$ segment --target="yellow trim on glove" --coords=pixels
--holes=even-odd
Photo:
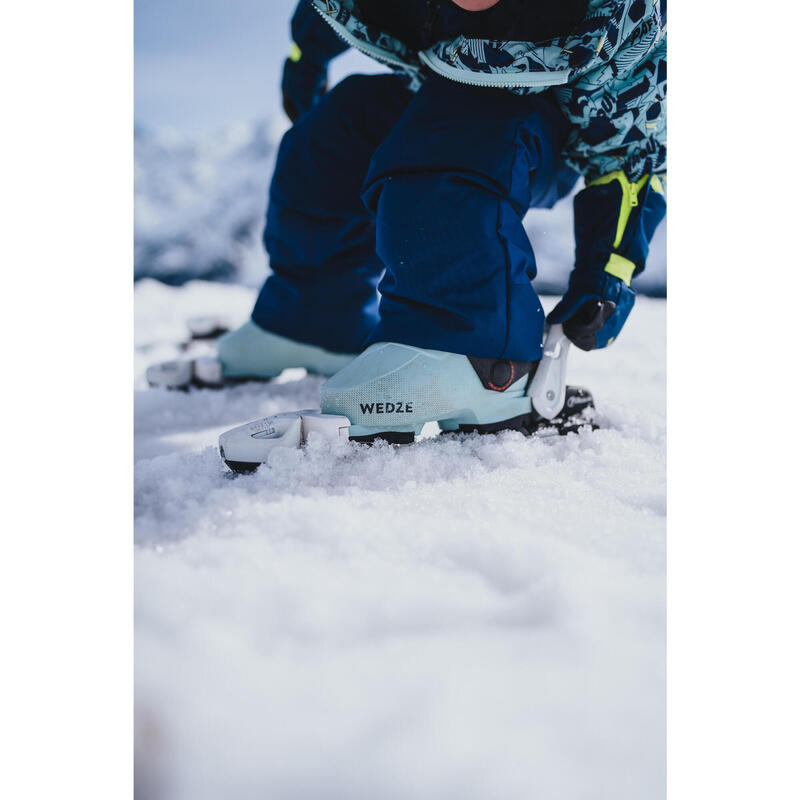
[[[604,271],[618,278],[626,283],[629,287],[636,267],[635,263],[615,253],[611,253],[609,260],[604,269]]]
[[[298,45],[293,41],[292,41],[289,52],[289,60],[296,63],[301,59],[302,52]]]
[[[659,194],[664,194],[663,183],[657,175],[651,176],[647,174],[635,182],[630,182],[623,170],[617,170],[599,178],[588,184],[589,186],[610,184],[615,181],[619,181],[622,192],[622,197],[615,238],[612,246],[617,249],[620,245],[633,208],[639,205],[638,196],[641,190],[649,180],[651,188]],[[604,269],[608,273],[622,280],[629,286],[635,269],[635,264],[629,260],[613,252]]]

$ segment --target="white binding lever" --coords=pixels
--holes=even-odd
[[[349,438],[350,421],[346,417],[321,413],[317,408],[298,411],[281,413],[247,423],[220,434],[219,443],[222,456],[227,462],[236,462],[255,466],[266,461],[270,451],[276,448],[298,448],[305,444],[310,433],[314,433],[329,439]]]
[[[566,391],[566,369],[569,341],[560,324],[550,325],[543,348],[543,355],[528,392],[534,409],[538,414],[547,419],[552,419],[557,416],[564,406]]]

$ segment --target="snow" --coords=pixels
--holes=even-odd
[[[136,278],[155,277],[170,283],[180,283],[198,277],[215,280],[235,280],[256,285],[264,280],[265,266],[261,237],[266,206],[267,189],[276,147],[286,123],[276,118],[272,128],[267,123],[229,125],[219,132],[210,134],[183,134],[173,131],[136,127],[134,139],[134,201],[135,215],[134,238],[134,274]]]
[[[135,286],[135,528],[137,780],[141,797],[172,800],[218,798],[437,800],[526,800],[532,797],[577,800],[660,798],[665,796],[665,301],[641,296],[620,340],[603,353],[570,353],[570,382],[593,389],[604,430],[540,441],[510,432],[494,437],[427,438],[407,448],[312,441],[305,451],[283,451],[253,476],[231,477],[216,453],[217,434],[256,416],[317,405],[320,379],[289,370],[275,383],[181,393],[147,390],[142,375],[147,363],[180,355],[187,319],[200,314],[223,314],[233,325],[247,318],[255,293],[246,287],[193,281],[177,289],[146,279]]]

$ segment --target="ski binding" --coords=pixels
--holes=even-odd
[[[238,473],[251,473],[268,460],[269,453],[276,448],[298,449],[306,444],[310,435],[335,440],[350,440],[351,421],[345,416],[324,413],[318,409],[306,409],[301,411],[284,412],[244,424],[221,434],[219,441],[220,455],[230,469]],[[577,387],[566,387],[566,364],[569,342],[560,325],[552,325],[548,331],[544,345],[542,358],[528,390],[533,410],[530,420],[505,426],[530,435],[541,433],[545,435],[566,434],[593,423],[586,413],[594,409],[592,396],[587,390]],[[465,431],[482,428],[487,433],[505,429],[501,422],[494,425],[465,427]]]
[[[326,414],[317,409],[306,409],[301,411],[284,412],[250,422],[232,429],[220,435],[219,440],[220,455],[228,466],[235,472],[252,472],[266,460],[270,451],[276,448],[297,449],[306,444],[309,434],[316,433],[327,439],[349,439],[350,420],[346,417]]]

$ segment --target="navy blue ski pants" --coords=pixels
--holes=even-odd
[[[372,342],[389,341],[474,356],[529,360],[540,359],[544,314],[531,282],[535,274],[535,258],[521,220],[529,207],[549,207],[570,190],[577,176],[560,159],[561,146],[570,127],[546,95],[521,97],[502,91],[472,87],[437,78],[428,79],[415,95],[394,75],[356,76],[345,79],[294,124],[281,141],[270,191],[264,240],[273,272],[262,287],[251,317],[263,329],[337,352],[357,352]]]

